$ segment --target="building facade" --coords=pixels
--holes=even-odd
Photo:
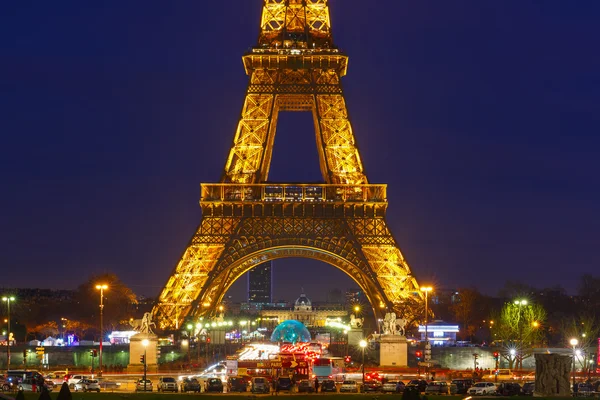
[[[260,311],[261,318],[279,321],[280,322],[287,320],[296,320],[301,322],[307,327],[325,327],[327,319],[344,318],[348,316],[348,312],[341,307],[335,308],[313,307],[311,300],[307,298],[303,292],[295,302],[292,308],[285,309],[265,308]]]
[[[272,302],[272,261],[268,261],[257,266],[248,272],[248,302],[255,304],[267,304]]]

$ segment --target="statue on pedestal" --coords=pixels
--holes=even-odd
[[[383,330],[384,334],[391,335],[396,335],[405,336],[405,329],[407,322],[407,320],[403,318],[396,318],[396,314],[394,312],[390,312],[385,315],[383,322]]]
[[[351,314],[350,319],[350,325],[352,329],[358,329],[363,327],[364,318],[358,318],[353,314]]]

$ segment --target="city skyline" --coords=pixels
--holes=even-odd
[[[597,271],[599,260],[594,244],[600,233],[600,188],[593,184],[598,166],[598,76],[600,57],[592,51],[598,6],[555,2],[491,5],[465,3],[465,7],[392,4],[363,17],[358,0],[331,3],[334,41],[350,55],[349,75],[343,81],[354,129],[370,180],[389,184],[389,223],[418,281],[456,287],[477,285],[484,293],[494,294],[510,279],[520,279],[535,286],[561,285],[575,293],[580,275]],[[8,132],[0,165],[7,190],[0,203],[5,213],[0,264],[12,271],[4,282],[11,286],[25,286],[32,280],[52,288],[75,287],[93,273],[114,271],[139,294],[157,296],[200,219],[198,183],[218,181],[235,126],[247,80],[239,58],[256,39],[261,2],[239,1],[233,29],[211,19],[196,23],[208,6],[189,3],[168,6],[150,1],[143,9],[110,1],[95,9],[88,5],[11,6],[2,24],[7,42],[7,62],[2,67],[4,131]],[[321,181],[311,118],[307,114],[284,114],[280,119],[270,179],[274,181]],[[291,278],[274,287],[293,294],[295,286],[323,290],[346,276],[332,267],[301,259],[278,260]],[[229,15],[229,5],[211,3],[210,15]],[[308,282],[297,282],[300,269]]]

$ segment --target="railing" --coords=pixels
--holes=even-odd
[[[350,185],[304,184],[201,184],[201,202],[240,202],[249,203],[253,202],[294,203],[300,202],[309,203],[325,203],[329,202],[360,203],[387,202],[386,190],[388,186],[384,184]]]

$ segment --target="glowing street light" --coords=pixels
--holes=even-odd
[[[419,289],[425,293],[425,342],[424,361],[430,361],[431,349],[429,344],[428,331],[428,293],[434,289],[430,286],[423,286]]]
[[[520,364],[518,368],[522,368],[522,356],[524,352],[524,348],[522,340],[522,333],[521,312],[522,306],[528,305],[528,301],[525,299],[518,299],[514,301],[514,305],[518,305],[518,320],[517,320],[519,336],[519,342],[521,358],[521,362],[516,364]]]
[[[367,345],[367,343],[365,340],[361,340],[359,343],[360,348],[361,346],[362,352],[362,384],[364,389],[364,377],[365,375],[364,368],[365,358],[364,360],[365,349]]]
[[[108,285],[104,284],[98,284],[94,287],[98,290],[100,290],[100,330],[99,353],[99,371],[98,375],[102,377],[103,363],[102,365],[103,342],[103,306],[104,308],[103,299],[103,291],[108,289]]]
[[[147,347],[149,344],[149,340],[147,339],[143,339],[141,343],[144,347],[144,357],[143,361],[144,361],[143,366],[144,376],[143,374],[144,384],[144,392],[146,392],[147,372]]]
[[[10,358],[11,360],[10,353],[10,338],[11,334],[10,325],[10,304],[15,301],[15,297],[13,296],[4,296],[1,300],[7,303],[7,320],[6,318],[7,324],[6,340],[7,350],[7,372],[10,368]]]
[[[579,343],[578,339],[576,338],[572,338],[569,343],[573,348],[573,359],[572,370],[573,368],[572,377],[572,381],[574,393],[576,393],[575,389],[576,381],[576,367],[575,363],[576,353],[576,347]]]

